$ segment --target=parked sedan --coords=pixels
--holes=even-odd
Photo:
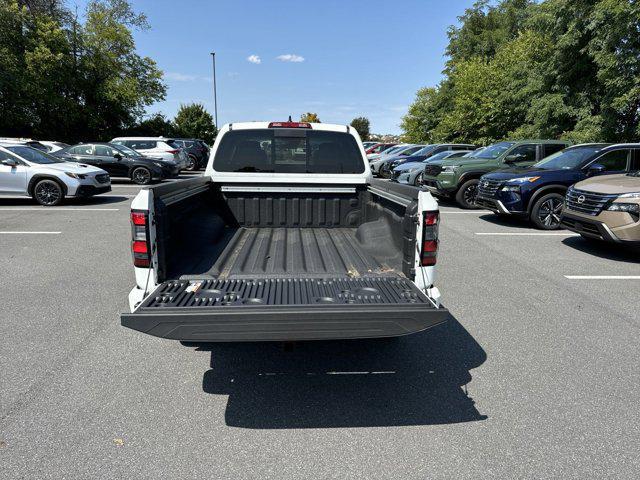
[[[451,158],[463,157],[474,150],[450,150],[437,153],[421,161],[410,161],[414,156],[407,157],[410,160],[394,168],[391,175],[391,180],[399,183],[408,184],[416,186],[421,186],[425,163]],[[418,156],[418,158],[422,158],[422,156]]]
[[[370,163],[371,170],[374,175],[378,175],[382,174],[382,168],[387,162],[395,160],[399,158],[408,156],[416,152],[424,147],[424,145],[408,144],[396,150],[392,154],[382,155],[379,159],[374,161]]]
[[[66,162],[52,155],[22,144],[16,144],[4,143],[0,148],[0,194],[9,195],[30,196],[43,206],[56,206],[66,197],[86,197],[110,191],[111,187],[109,175],[104,170],[84,164]]]
[[[202,140],[190,138],[175,138],[166,142],[170,145],[177,148],[181,148],[185,150],[188,156],[188,162],[187,160],[186,170],[191,171],[205,167],[208,161],[210,150],[207,144]]]
[[[140,153],[121,145],[106,143],[90,143],[71,146],[54,153],[58,157],[67,161],[90,164],[104,169],[113,177],[129,178],[138,184],[145,185],[167,178],[176,177],[179,172],[179,166],[174,162],[168,162],[158,158],[142,156]]]

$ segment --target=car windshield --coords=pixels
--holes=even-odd
[[[501,142],[489,146],[481,150],[477,150],[471,153],[467,158],[475,158],[492,159],[496,159],[511,147],[516,142]]]
[[[387,155],[396,153],[407,147],[408,146],[402,145],[404,146],[398,146],[392,147],[384,151],[383,155]]]
[[[340,132],[307,130],[308,129],[251,129],[230,131],[223,136],[214,158],[214,170],[221,172],[261,172],[284,173],[337,173],[352,174],[364,172],[364,160],[361,155],[359,147],[352,135]]]
[[[412,156],[418,156],[425,155],[431,152],[435,147],[435,145],[427,145],[415,152]]]
[[[33,148],[25,146],[10,146],[6,148],[28,162],[39,164],[51,164],[64,163],[63,161],[49,154]]]
[[[111,144],[115,149],[129,156],[134,157],[141,157],[142,155],[138,152],[137,151],[126,146],[121,144]]]
[[[600,146],[592,146],[588,147],[569,148],[553,154],[545,158],[531,167],[536,168],[552,170],[569,170],[579,168],[596,153],[600,151],[603,148]]]
[[[451,155],[451,151],[444,151],[435,154],[424,161],[426,162],[430,162],[436,160],[440,160],[446,158]]]

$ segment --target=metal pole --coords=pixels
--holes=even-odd
[[[216,79],[216,71],[215,52],[211,52],[212,57],[213,71],[213,82],[214,104],[214,115],[216,128],[219,128],[218,121],[217,106],[217,102]]]

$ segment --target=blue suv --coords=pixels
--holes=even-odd
[[[483,175],[480,179],[476,205],[490,210],[499,215],[514,216],[530,219],[535,226],[541,229],[550,230],[559,228],[565,194],[569,186],[594,175],[623,173],[640,166],[640,157],[635,150],[624,144],[611,145],[607,144],[583,144],[570,147],[549,156],[528,168],[515,168],[498,171]]]

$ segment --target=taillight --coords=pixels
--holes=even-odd
[[[425,211],[423,214],[422,239],[421,260],[420,262],[421,266],[431,266],[435,265],[437,260],[438,240],[439,211]]]
[[[295,122],[290,121],[286,122],[271,122],[268,127],[269,128],[303,128],[310,129],[312,128],[310,123],[306,122]]]
[[[151,262],[149,238],[148,225],[148,212],[144,211],[139,211],[131,210],[132,244],[131,246],[134,266],[139,267],[149,267]]]
[[[167,153],[174,154],[174,155],[179,153],[179,150],[175,149],[173,150],[167,150]]]

